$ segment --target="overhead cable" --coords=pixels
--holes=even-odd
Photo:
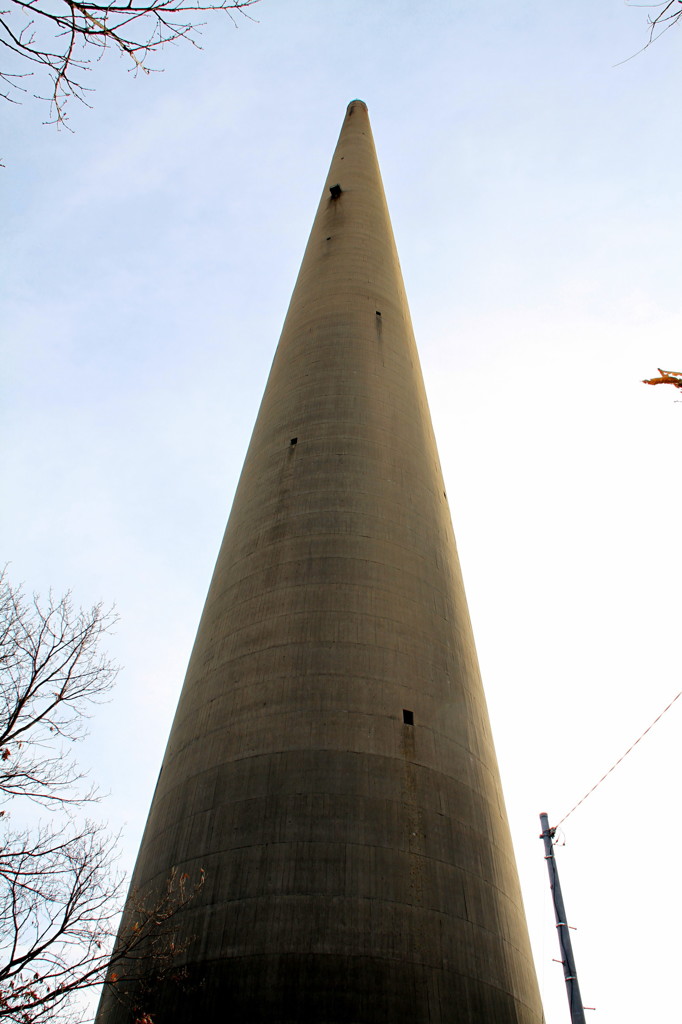
[[[680,691],[632,744],[625,752],[608,770],[591,789],[587,791],[583,797],[576,803],[558,823],[556,827],[562,824],[598,787],[614,770],[637,745],[657,723],[678,699],[682,695],[682,691]]]

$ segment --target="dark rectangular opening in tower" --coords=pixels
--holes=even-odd
[[[413,711],[407,709],[403,709],[403,723],[407,725],[414,725],[414,715]]]

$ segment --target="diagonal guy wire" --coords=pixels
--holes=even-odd
[[[556,827],[562,824],[598,787],[615,769],[663,716],[682,695],[682,691],[680,691],[632,744],[625,752],[608,770],[598,781],[567,813],[558,823]]]

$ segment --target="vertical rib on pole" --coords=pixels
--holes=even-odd
[[[585,1024],[585,1015],[577,975],[570,937],[554,853],[552,840],[555,830],[549,826],[547,813],[540,813],[542,832],[540,838],[544,840],[545,853],[554,907],[557,931],[563,967],[572,1024]]]

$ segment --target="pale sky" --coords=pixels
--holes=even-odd
[[[115,602],[122,619],[109,649],[124,665],[112,703],[99,709],[80,757],[109,796],[101,810],[115,829],[123,826],[122,865],[132,867],[218,547],[290,295],[347,103],[356,96],[367,101],[412,311],[484,677],[548,1024],[569,1020],[539,829],[540,810],[558,822],[681,689],[679,541],[682,405],[671,388],[641,385],[659,367],[682,371],[680,290],[682,28],[623,65],[646,39],[646,11],[618,0],[471,4],[391,1],[264,0],[236,30],[216,17],[203,32],[203,51],[171,47],[158,59],[165,72],[136,79],[113,53],[91,71],[93,109],[72,108],[73,134],[40,124],[47,112],[32,103],[3,107],[2,211],[3,557],[28,590],[72,589],[78,603]],[[608,780],[565,823],[557,855],[584,1001],[595,1024],[682,1020],[678,997],[679,896],[671,863],[682,838],[678,801],[681,699]]]

